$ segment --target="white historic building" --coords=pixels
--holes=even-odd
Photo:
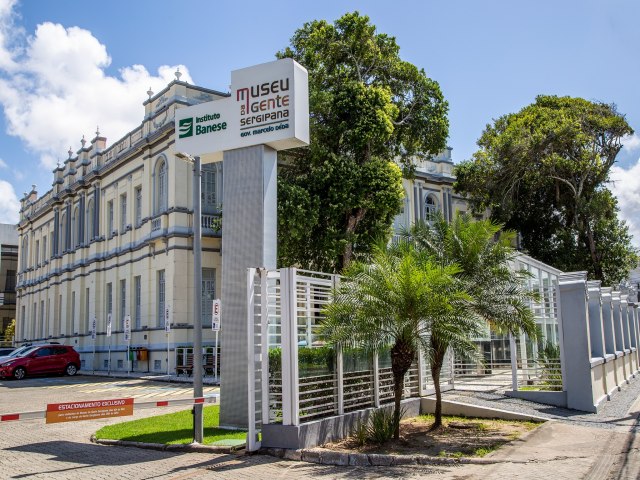
[[[192,246],[193,207],[192,203],[192,166],[174,156],[174,115],[177,108],[213,100],[228,95],[181,82],[177,72],[176,79],[157,95],[149,90],[141,125],[110,146],[98,130],[91,141],[82,140],[79,151],[69,150],[67,159],[53,171],[53,188],[40,196],[35,188],[22,199],[18,228],[20,247],[17,287],[17,319],[16,342],[55,341],[72,345],[80,352],[84,369],[106,369],[111,350],[111,370],[164,371],[175,368],[175,348],[192,343],[192,305],[194,296]],[[216,227],[222,201],[222,162],[203,165],[202,188],[203,266],[203,308],[204,345],[213,345],[213,332],[206,330],[211,323],[211,303],[219,294],[221,237]],[[131,321],[130,347],[138,352],[130,366],[127,361],[123,322],[129,314]],[[169,307],[172,328],[167,338],[163,313]],[[112,335],[107,337],[107,317],[112,317]],[[95,342],[92,336],[93,318],[97,324]],[[167,340],[172,351],[168,355]]]
[[[394,220],[394,231],[399,232],[405,227],[409,227],[415,222],[420,220],[427,221],[437,212],[441,212],[445,219],[451,221],[456,212],[464,213],[470,210],[464,196],[454,193],[453,186],[455,179],[453,173],[454,165],[451,155],[451,148],[446,148],[443,152],[429,159],[418,159],[414,161],[415,169],[414,179],[403,179],[403,184],[405,196],[402,212]]]

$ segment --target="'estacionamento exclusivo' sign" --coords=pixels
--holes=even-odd
[[[309,122],[308,71],[291,59],[282,59],[276,61],[233,71],[230,97],[177,110],[175,114],[176,130],[176,150],[195,155],[218,152],[261,144],[265,144],[277,150],[282,150],[309,145]]]

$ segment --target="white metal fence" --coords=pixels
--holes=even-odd
[[[460,390],[487,391],[506,390],[536,390],[559,391],[563,388],[561,371],[558,299],[558,275],[562,272],[525,255],[519,255],[513,268],[529,271],[528,287],[539,294],[540,300],[530,304],[538,330],[539,336],[534,340],[523,334],[518,336],[500,335],[487,331],[486,337],[476,339],[481,360],[473,360],[457,357],[454,364],[455,389]]]
[[[289,268],[279,270],[249,269],[247,280],[248,291],[249,399],[249,450],[259,448],[259,434],[262,424],[298,425],[307,422],[393,402],[393,381],[389,351],[372,354],[360,350],[335,348],[325,343],[319,332],[319,327],[323,317],[323,309],[329,301],[331,292],[339,280],[339,276]],[[406,375],[403,398],[422,396],[432,392],[433,388],[427,359],[421,356]],[[453,358],[449,355],[441,375],[441,384],[445,386],[453,383]]]

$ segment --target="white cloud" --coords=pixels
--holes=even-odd
[[[0,157],[0,168],[8,168],[8,166]]]
[[[620,210],[620,217],[625,220],[629,227],[631,233],[634,237],[632,241],[635,246],[640,247],[640,158],[636,163],[627,169],[614,165],[611,170],[611,190],[618,199]]]
[[[20,204],[13,187],[9,182],[0,179],[0,223],[10,223],[14,224],[18,222],[19,216]]]
[[[87,30],[77,27],[68,27],[48,22],[38,25],[33,35],[24,35],[13,14],[14,0],[0,0],[0,104],[4,109],[8,133],[19,138],[32,150],[39,154],[42,165],[49,169],[54,167],[57,159],[65,159],[70,145],[74,151],[80,148],[80,140],[83,134],[88,141],[93,137],[97,125],[101,133],[113,143],[141,123],[144,113],[142,105],[148,89],[158,92],[174,79],[173,73],[178,66],[161,66],[155,75],[148,72],[143,65],[134,65],[122,68],[117,76],[107,75],[106,70],[111,62],[106,47]],[[183,80],[191,82],[187,67],[179,65]]]
[[[640,149],[640,137],[637,133],[633,133],[622,138],[623,149],[631,152]]]

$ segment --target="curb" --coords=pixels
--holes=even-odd
[[[499,449],[482,458],[470,457],[461,457],[457,458],[422,455],[369,454],[363,453],[350,453],[333,451],[320,448],[304,449],[264,448],[256,452],[286,460],[297,461],[336,466],[382,466],[419,465],[461,465],[465,464],[490,465],[504,463],[509,460],[491,458]],[[501,446],[505,447],[525,440],[539,430],[545,424],[553,423],[553,420],[547,420],[544,424]]]
[[[131,447],[145,449],[174,452],[203,453],[207,453],[230,454],[238,451],[244,449],[244,445],[240,446],[220,446],[196,444],[166,444],[139,442],[119,440],[98,439],[93,435],[89,438],[92,443],[109,446],[114,446]]]
[[[89,371],[79,371],[76,376],[97,377],[128,380],[143,380],[181,384],[189,384],[193,383],[193,377],[157,375],[147,373],[131,375],[127,375],[126,373],[112,372],[109,374],[105,371],[97,371],[93,372]],[[220,385],[219,381],[215,381],[207,378],[203,378],[203,385],[218,386]]]
[[[267,448],[259,450],[261,453],[285,460],[300,461],[319,464],[337,466],[393,466],[417,464],[422,465],[444,465],[467,464],[477,464],[484,465],[502,463],[501,461],[483,458],[462,457],[458,458],[439,457],[424,455],[404,455],[382,454],[349,453],[320,449],[291,449]]]

